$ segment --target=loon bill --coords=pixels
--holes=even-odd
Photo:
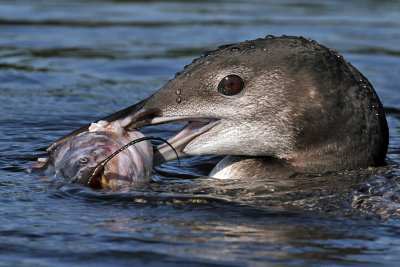
[[[155,152],[154,164],[161,164],[182,157],[211,154],[229,155],[210,173],[213,177],[224,178],[232,177],[241,178],[276,176],[285,176],[295,172],[318,173],[330,171],[361,168],[384,165],[388,142],[388,128],[382,104],[369,81],[354,67],[334,51],[313,41],[300,37],[286,36],[278,37],[268,36],[255,40],[221,46],[216,50],[203,53],[154,94],[139,103],[106,117],[108,121],[118,120],[125,128],[136,128],[151,125],[181,121],[188,121],[187,125],[168,141],[176,150],[178,155],[167,145],[160,146]],[[59,140],[67,139],[82,131],[78,130]]]

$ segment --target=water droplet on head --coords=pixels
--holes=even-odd
[[[210,51],[206,51],[202,53],[201,56],[202,57],[206,57],[210,55]]]
[[[179,95],[176,99],[177,104],[178,103],[181,103],[181,97]]]

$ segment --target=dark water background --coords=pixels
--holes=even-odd
[[[40,1],[0,1],[0,265],[40,266],[99,265],[178,265],[298,265],[395,266],[400,260],[400,1],[389,1],[220,1]],[[157,168],[153,182],[129,192],[101,192],[44,177],[29,176],[24,170],[56,139],[88,122],[135,103],[154,92],[186,64],[206,50],[215,49],[218,45],[263,37],[268,34],[303,35],[335,49],[367,76],[377,91],[386,109],[390,132],[390,143],[387,167],[361,173],[350,172],[319,177],[299,177],[289,180],[251,181],[218,181],[205,177],[219,157],[200,157],[182,160],[181,166],[173,162]],[[181,126],[156,126],[143,132],[167,138]]]

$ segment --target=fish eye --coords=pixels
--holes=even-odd
[[[82,157],[84,158],[80,158],[78,161],[79,164],[87,164],[89,161],[90,160],[86,157]]]
[[[219,83],[218,86],[218,92],[229,96],[238,94],[243,88],[244,87],[244,83],[243,79],[240,76],[233,74],[225,76]]]

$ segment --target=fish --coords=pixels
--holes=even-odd
[[[148,181],[151,176],[153,165],[153,150],[150,139],[164,140],[162,138],[154,137],[147,137],[137,130],[126,130],[118,121],[110,122],[101,120],[90,124],[87,130],[65,141],[50,151],[48,157],[44,158],[40,158],[28,168],[28,173],[44,173],[48,175],[54,175],[58,178],[66,179],[73,183],[78,183],[86,185],[93,188],[113,188],[125,186]]]

